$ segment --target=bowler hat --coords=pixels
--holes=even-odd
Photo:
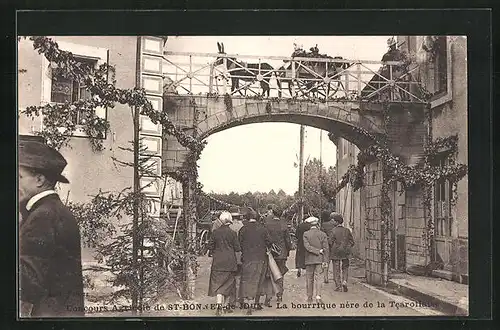
[[[19,144],[19,166],[27,167],[36,170],[38,170],[43,174],[51,175],[52,178],[60,182],[69,183],[68,179],[61,174],[67,164],[67,162],[63,156],[56,150],[41,142],[37,141],[20,139]]]

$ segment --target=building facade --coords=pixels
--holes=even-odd
[[[133,153],[121,148],[131,148],[134,136],[133,111],[129,106],[116,103],[113,109],[96,109],[96,115],[108,119],[111,127],[102,140],[104,149],[100,151],[93,151],[89,140],[81,126],[83,120],[78,113],[73,119],[77,127],[68,145],[60,150],[69,163],[63,173],[69,180],[71,184],[58,184],[58,191],[62,201],[87,202],[101,190],[105,192],[119,192],[128,187],[133,187],[134,175],[132,167],[121,166],[114,159],[124,162],[133,162]],[[53,77],[53,68],[46,58],[34,50],[32,41],[22,38],[18,43],[18,109],[19,113],[18,124],[18,135],[33,136],[43,128],[43,117],[38,117],[32,120],[21,113],[26,107],[77,101],[91,96],[85,86],[76,81]],[[146,50],[147,40],[132,36],[59,36],[50,38],[57,42],[60,49],[72,52],[77,60],[95,65],[107,63],[115,68],[116,87],[122,89],[132,89],[145,82],[138,81],[138,72],[144,80],[144,68],[148,60],[138,61],[138,57],[144,58],[143,51],[139,53],[138,48],[142,46]],[[182,205],[182,191],[179,183],[171,179],[162,180],[157,188],[164,197],[164,205]],[[84,247],[82,253],[84,259],[91,259],[91,251]],[[141,117],[141,132],[149,127]],[[159,38],[151,40],[161,42]],[[160,98],[162,92],[160,87]]]
[[[426,224],[428,216],[422,206],[422,192],[418,190],[403,190],[400,184],[394,186],[390,194],[393,216],[394,229],[392,235],[391,266],[394,270],[405,271],[410,267],[416,265],[426,266],[432,262],[442,263],[444,270],[433,273],[444,278],[464,282],[468,281],[468,182],[466,177],[457,182],[456,191],[448,180],[443,180],[435,184],[432,191],[431,214],[434,224],[433,247],[430,252],[426,252],[424,239],[429,230]],[[432,95],[430,105],[430,118],[425,120],[426,135],[434,141],[457,135],[457,153],[453,156],[449,150],[440,150],[435,160],[443,165],[451,161],[468,165],[467,113],[467,41],[465,37],[455,36],[426,37],[422,36],[404,36],[397,39],[402,51],[407,53],[420,66],[416,73],[422,84]],[[356,254],[364,260],[367,247],[365,224],[366,189],[362,188],[354,193],[348,183],[337,195],[337,207],[344,215],[345,221],[351,228],[356,241]],[[341,137],[337,137],[337,170],[339,179],[347,171],[350,165],[356,165],[359,149],[353,144]],[[415,164],[422,160],[422,153],[415,153],[405,159],[408,164]],[[406,133],[402,130],[399,136],[404,137]]]

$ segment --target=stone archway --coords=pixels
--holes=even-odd
[[[318,102],[289,100],[232,98],[228,96],[187,96],[169,95],[164,98],[164,109],[172,120],[195,138],[202,140],[212,134],[241,125],[265,122],[286,122],[306,125],[322,129],[353,142],[361,150],[373,144],[378,137],[384,138],[388,143],[389,147],[406,162],[413,162],[423,151],[423,140],[426,130],[423,113],[425,106],[417,104],[378,104],[342,101],[336,102]],[[385,284],[387,280],[387,269],[388,265],[386,257],[390,239],[384,229],[383,215],[384,191],[384,178],[382,161],[373,158],[365,167],[363,194],[367,200],[364,212],[367,253],[366,258],[366,275],[368,283]],[[189,153],[174,137],[163,136],[163,172],[167,173],[181,167]],[[194,194],[189,184],[185,184],[184,201],[186,205],[191,205]]]

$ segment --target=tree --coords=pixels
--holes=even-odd
[[[336,172],[334,167],[325,168],[318,159],[314,158],[306,163],[304,171],[304,195],[305,211],[319,217],[322,210],[333,211],[335,210],[335,193],[336,181],[335,182]]]

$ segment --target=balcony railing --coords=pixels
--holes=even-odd
[[[174,52],[164,51],[163,64],[164,93],[199,95],[207,94],[214,95],[229,94],[233,96],[250,97],[271,97],[318,100],[326,101],[343,100],[373,102],[399,102],[426,103],[420,82],[416,79],[418,67],[415,63],[368,61],[336,58],[285,57],[275,56],[257,56],[232,54]]]

